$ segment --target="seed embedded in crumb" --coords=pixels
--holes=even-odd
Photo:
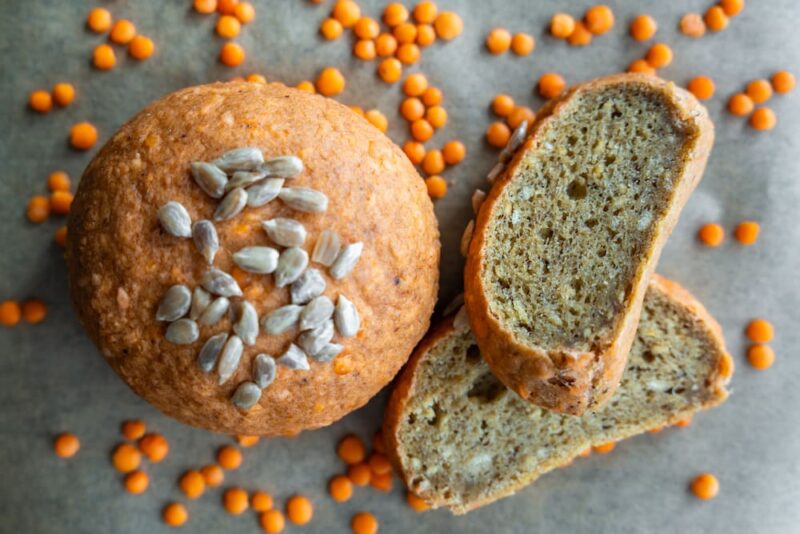
[[[233,404],[244,410],[248,410],[257,404],[261,396],[261,388],[252,382],[244,382],[237,387],[232,397]]]
[[[243,346],[242,339],[235,335],[229,338],[225,344],[222,350],[217,368],[218,380],[218,384],[222,385],[231,377],[238,367],[243,351]]]
[[[158,209],[157,215],[162,227],[167,233],[176,237],[191,237],[192,233],[191,228],[191,218],[186,209],[179,203],[175,201],[169,201]]]
[[[329,270],[331,276],[335,279],[341,279],[348,275],[355,266],[359,259],[363,250],[363,242],[357,242],[348,245],[343,248],[332,265]]]
[[[242,292],[236,280],[228,273],[212,267],[201,277],[201,284],[206,290],[215,295],[226,297],[235,297],[242,296]]]
[[[301,159],[295,156],[278,156],[280,157],[271,158],[263,163],[259,168],[260,171],[265,172],[269,177],[290,179],[296,177],[302,173],[304,169],[304,165]]]
[[[194,179],[197,184],[205,193],[213,198],[219,199],[224,195],[226,187],[228,181],[226,173],[213,164],[205,162],[193,162],[191,165],[191,172]]]
[[[312,260],[317,263],[330,267],[335,261],[339,254],[341,246],[341,241],[339,236],[335,231],[329,230],[324,230],[320,235],[314,247],[312,255]]]
[[[471,201],[473,212],[477,216],[479,209],[486,197],[486,193],[480,189],[476,189],[471,197]]]
[[[260,353],[254,358],[252,376],[253,374],[253,381],[259,388],[264,389],[268,387],[275,379],[277,371],[275,360],[272,356],[264,353]]]
[[[165,334],[165,338],[172,343],[181,345],[184,344],[190,344],[197,340],[199,336],[199,329],[197,323],[189,319],[179,319],[168,326]]]
[[[341,293],[338,297],[334,313],[334,317],[336,328],[340,336],[347,338],[356,335],[360,327],[360,318],[357,310],[354,304]]]
[[[467,225],[462,235],[460,243],[460,252],[462,256],[466,257],[468,252],[470,242],[471,242],[474,229],[475,221],[471,220]]]
[[[199,324],[206,326],[211,326],[220,321],[229,308],[230,304],[229,298],[223,297],[218,297],[207,306],[200,315],[197,320]]]
[[[263,327],[265,332],[269,335],[278,335],[283,333],[294,327],[298,324],[303,307],[298,305],[291,304],[278,308],[266,316],[263,321]]]
[[[233,325],[233,330],[242,340],[244,344],[251,346],[255,344],[259,329],[259,323],[257,313],[254,306],[248,301],[242,301],[236,303],[234,307],[235,313],[236,321]]]
[[[303,331],[297,338],[296,343],[303,349],[305,353],[313,356],[323,349],[332,339],[334,334],[334,324],[333,320],[329,319],[318,324],[314,327],[308,330]]]
[[[197,364],[203,372],[208,373],[212,371],[215,365],[224,345],[228,338],[228,334],[224,332],[213,336],[208,339],[203,346],[200,351],[197,358]]]
[[[263,246],[244,247],[232,255],[233,261],[242,269],[248,272],[258,274],[269,274],[275,271],[277,267],[280,254],[275,248]]]
[[[290,218],[279,218],[281,217],[262,222],[262,226],[265,231],[271,240],[278,245],[286,247],[299,247],[303,245],[307,237],[307,233],[302,223]]]
[[[212,222],[206,219],[195,222],[192,228],[192,235],[195,246],[201,254],[206,260],[209,265],[213,264],[214,258],[219,248],[219,240],[216,228]]]
[[[284,179],[274,178],[269,178],[247,188],[247,206],[252,207],[261,207],[278,197],[284,183]]]
[[[334,313],[334,306],[330,298],[323,295],[314,299],[305,306],[300,315],[300,322],[299,327],[301,331],[308,330],[313,328],[332,317]]]
[[[292,247],[284,250],[280,255],[277,267],[274,274],[276,287],[281,288],[291,284],[299,278],[307,267],[309,259],[306,251],[297,247]]]
[[[189,312],[192,301],[192,296],[190,291],[186,285],[173,285],[166,292],[159,305],[156,315],[156,320],[170,322],[178,320]]]
[[[211,163],[227,173],[242,170],[249,171],[258,169],[264,162],[263,154],[260,149],[253,147],[244,147],[231,150],[226,152]]]
[[[296,345],[292,343],[284,354],[279,357],[275,362],[278,364],[293,370],[309,370],[310,368],[306,354]]]
[[[244,209],[247,204],[247,193],[243,188],[239,187],[228,192],[219,204],[213,215],[214,220],[219,221],[229,220],[239,214]]]
[[[189,314],[189,318],[196,321],[211,302],[211,298],[210,294],[201,288],[198,287],[193,290],[192,295],[191,306]]]
[[[291,286],[290,291],[291,300],[292,304],[305,304],[322,294],[326,288],[326,283],[324,278],[319,270],[311,268],[306,270]]]
[[[328,200],[327,196],[322,192],[310,188],[300,187],[284,187],[279,194],[279,198],[291,208],[300,211],[312,213],[320,213],[327,211]]]
[[[327,363],[333,360],[337,355],[341,353],[344,349],[343,345],[334,343],[328,343],[318,351],[314,354],[312,356],[315,360],[323,363]]]

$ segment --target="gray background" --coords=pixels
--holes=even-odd
[[[426,49],[417,70],[443,89],[450,122],[428,146],[459,138],[468,145],[468,160],[446,173],[452,192],[435,206],[443,232],[442,303],[460,291],[459,236],[470,215],[467,198],[492,164],[495,153],[485,146],[482,133],[492,117],[486,108],[493,94],[502,90],[536,109],[541,103],[531,90],[541,73],[555,69],[572,82],[622,70],[649,47],[626,36],[629,20],[641,10],[654,15],[660,26],[657,36],[675,49],[675,62],[661,73],[682,85],[698,73],[712,76],[718,92],[708,105],[717,127],[717,140],[706,175],[686,209],[658,269],[689,287],[722,323],[737,369],[729,402],[718,410],[698,416],[692,426],[623,441],[612,454],[577,460],[574,466],[548,475],[518,495],[458,519],[443,510],[419,515],[406,508],[399,483],[390,496],[359,487],[350,503],[334,504],[326,494],[327,478],[343,470],[333,451],[336,440],[351,431],[368,438],[379,423],[386,393],[332,427],[287,439],[270,440],[246,451],[244,468],[229,475],[225,483],[272,491],[280,506],[293,492],[305,492],[315,503],[315,517],[306,532],[347,532],[351,514],[365,509],[378,515],[382,532],[796,532],[800,529],[798,341],[798,262],[800,181],[797,177],[799,92],[770,100],[779,118],[774,132],[758,133],[724,111],[726,99],[749,80],[785,67],[798,74],[800,5],[794,0],[751,1],[725,32],[692,41],[675,31],[682,12],[706,10],[710,0],[651,2],[611,1],[618,20],[613,32],[581,50],[544,36],[550,15],[561,9],[580,17],[590,1],[439,0],[440,7],[458,10],[466,26],[460,39]],[[119,67],[110,72],[96,72],[88,66],[93,46],[105,39],[84,30],[84,16],[96,2],[50,0],[4,1],[0,2],[0,125],[0,299],[38,297],[48,302],[50,312],[45,323],[0,331],[0,532],[163,532],[159,511],[166,502],[182,497],[174,482],[183,470],[212,462],[215,449],[230,438],[187,427],[166,418],[132,394],[100,358],[75,321],[68,302],[64,263],[51,235],[62,222],[56,216],[40,226],[27,223],[24,214],[28,197],[45,192],[47,173],[65,168],[76,180],[92,154],[72,152],[65,143],[70,123],[86,119],[98,124],[102,141],[147,102],[180,87],[255,72],[291,84],[311,78],[324,66],[336,65],[347,75],[347,87],[339,101],[381,109],[390,118],[392,139],[405,141],[407,124],[396,115],[401,86],[386,86],[374,76],[375,65],[351,57],[349,37],[327,44],[316,32],[332,1],[318,7],[304,0],[257,1],[257,19],[239,36],[249,55],[244,67],[231,70],[216,63],[221,40],[212,35],[215,18],[193,14],[190,0],[108,1],[115,17],[131,17],[141,32],[156,39],[158,54],[145,63],[132,62],[118,46]],[[126,495],[108,459],[122,419],[138,416],[169,438],[172,452],[164,463],[147,467],[153,482],[142,496]],[[222,512],[219,488],[188,504],[190,516],[185,532],[258,532],[255,513],[234,517]],[[766,316],[776,325],[776,366],[761,374],[747,367],[742,329],[753,316]],[[756,246],[745,249],[729,239],[717,250],[704,249],[694,240],[697,227],[705,221],[721,221],[729,233],[739,220],[759,219],[764,233]],[[527,58],[488,56],[482,45],[487,30],[496,25],[536,35],[537,51]],[[79,94],[73,106],[41,117],[25,109],[28,91],[64,80],[75,83]],[[716,501],[698,502],[686,488],[693,475],[706,469],[718,475],[722,489]],[[63,429],[79,434],[82,451],[68,462],[52,454],[52,436]],[[360,0],[365,13],[378,17],[385,2]]]

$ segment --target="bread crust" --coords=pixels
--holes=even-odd
[[[406,406],[415,393],[417,371],[429,355],[431,349],[442,340],[458,331],[451,316],[439,322],[422,341],[396,380],[386,409],[382,431],[386,445],[386,454],[408,487],[412,487],[413,471],[402,463],[403,448],[399,433],[400,423],[405,415]],[[717,363],[706,381],[707,393],[699,410],[688,410],[673,414],[665,421],[665,426],[674,424],[701,410],[713,407],[723,402],[729,396],[725,386],[730,380],[733,368],[724,376],[722,370],[722,359],[731,359],[727,353],[721,327],[700,302],[687,290],[677,283],[654,273],[649,283],[649,290],[661,293],[695,317],[697,324],[704,326],[716,349]],[[526,473],[518,473],[514,483],[493,494],[472,502],[454,502],[431,492],[421,491],[417,494],[432,507],[448,507],[455,515],[461,515],[515,493],[528,485],[545,473],[571,463],[580,451],[551,458],[538,465],[536,470]],[[622,439],[645,432],[651,428],[644,424],[625,435],[619,435],[616,439]],[[586,447],[600,444],[601,443],[588,443]]]
[[[532,126],[531,134],[494,185],[480,209],[470,245],[464,273],[465,299],[471,325],[485,359],[500,380],[522,397],[537,405],[559,412],[577,415],[600,406],[610,398],[619,383],[636,330],[647,285],[665,243],[676,223],[683,206],[701,178],[714,139],[713,126],[706,110],[691,94],[669,82],[651,76],[636,74],[619,74],[594,80],[571,88],[566,94],[545,106]],[[636,266],[627,300],[613,329],[599,350],[577,351],[566,348],[547,349],[522,343],[491,313],[487,287],[483,284],[484,254],[489,224],[499,197],[512,178],[525,153],[537,148],[539,132],[553,120],[576,93],[622,83],[644,85],[665,95],[681,119],[695,127],[695,139],[672,199],[664,216],[655,226],[653,236],[642,261]]]

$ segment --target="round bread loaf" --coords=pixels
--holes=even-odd
[[[335,101],[275,84],[230,82],[187,88],[151,104],[121,128],[89,164],[81,180],[70,215],[67,254],[72,298],[82,324],[109,363],[133,390],[167,414],[191,425],[231,434],[286,435],[332,423],[368,401],[394,377],[428,327],[437,292],[439,244],[436,220],[422,180],[399,148],[366,121]],[[363,242],[361,257],[348,275],[335,280],[327,266],[310,261],[308,268],[318,269],[326,283],[324,294],[335,304],[341,294],[354,304],[361,321],[356,335],[344,338],[338,330],[331,341],[345,348],[333,359],[308,357],[307,371],[279,364],[274,381],[263,390],[257,404],[245,410],[231,402],[238,386],[253,379],[253,360],[261,353],[277,359],[298,337],[298,327],[280,335],[267,335],[260,323],[271,312],[290,303],[290,287],[276,288],[274,274],[256,274],[237,268],[232,255],[244,247],[264,246],[283,251],[262,228],[262,222],[278,217],[295,219],[305,227],[307,237],[302,247],[310,256],[322,231],[336,231],[343,245]],[[252,302],[259,319],[259,332],[254,344],[246,346],[232,376],[219,385],[218,367],[204,373],[196,359],[209,337],[225,332],[233,337],[235,317],[227,313],[215,324],[199,327],[199,337],[189,344],[173,344],[165,338],[169,323],[155,319],[158,307],[169,288],[180,283],[192,291],[199,286],[210,267],[190,238],[170,235],[159,222],[158,209],[170,201],[182,204],[193,222],[206,218],[214,223],[220,242],[212,267],[234,275],[244,295],[230,298],[233,310],[241,300]],[[302,159],[304,169],[297,177],[286,180],[283,187],[312,188],[328,196],[327,210],[315,213],[297,211],[279,197],[260,207],[248,207],[229,220],[215,221],[213,216],[221,200],[207,195],[192,178],[192,162],[211,162],[231,149],[257,147],[266,159],[290,155]]]

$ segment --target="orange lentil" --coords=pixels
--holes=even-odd
[[[343,475],[337,475],[330,480],[328,487],[329,493],[334,501],[341,502],[348,501],[351,497],[353,492],[352,483],[349,478]]]
[[[592,451],[592,447],[590,446],[579,453],[578,452],[578,456],[583,458],[588,457],[591,455]]]
[[[240,450],[232,446],[227,445],[220,448],[217,453],[217,462],[223,469],[230,470],[238,469],[242,462],[242,455]]]
[[[550,28],[550,32],[552,36],[558,39],[565,39],[571,35],[575,29],[576,23],[573,17],[565,13],[556,13],[551,17]]]
[[[127,443],[122,443],[116,446],[112,454],[112,464],[120,473],[127,473],[136,470],[141,464],[141,452],[133,446]]]
[[[235,6],[234,10],[234,14],[241,24],[246,24],[253,21],[256,15],[256,12],[254,7],[251,3],[247,2],[240,2]]]
[[[402,63],[408,65],[414,64],[419,60],[421,53],[418,46],[412,43],[407,43],[399,46],[396,52],[396,58]]]
[[[409,14],[408,9],[401,3],[394,2],[387,5],[384,10],[383,15],[383,21],[390,27],[394,27],[407,21]]]
[[[388,460],[386,456],[381,453],[377,452],[373,452],[369,457],[367,462],[369,466],[372,473],[378,475],[383,475],[391,472],[391,465]]]
[[[766,102],[772,95],[772,86],[767,80],[763,79],[751,80],[748,84],[747,83],[745,94],[747,94],[755,104]]]
[[[705,245],[709,247],[716,247],[720,245],[724,238],[724,230],[721,225],[714,223],[709,223],[702,225],[698,232],[698,237],[703,243]]]
[[[434,29],[432,25],[426,24],[420,24],[416,26],[416,30],[417,30],[415,43],[420,47],[426,47],[432,45],[436,40],[436,34]]]
[[[763,107],[755,110],[750,118],[750,125],[757,130],[770,130],[775,127],[777,120],[775,113],[769,107]]]
[[[658,426],[660,427],[656,427],[649,430],[649,433],[653,433],[654,434],[659,433],[664,430],[664,427],[662,426]]]
[[[463,22],[460,16],[453,12],[445,11],[436,16],[434,23],[434,27],[438,37],[447,41],[454,39],[462,33],[463,29]]]
[[[260,440],[260,436],[250,435],[237,435],[236,437],[237,443],[241,446],[246,448],[251,447],[258,443]]]
[[[515,105],[512,97],[505,94],[497,94],[492,101],[491,107],[493,112],[499,116],[504,117],[508,116],[513,110]]]
[[[48,91],[42,90],[35,90],[29,96],[28,103],[31,108],[40,113],[47,113],[53,108],[53,100],[51,95]]]
[[[425,106],[417,97],[405,98],[400,107],[400,112],[403,117],[410,122],[423,118],[425,114]]]
[[[708,9],[704,15],[704,21],[708,29],[713,32],[718,32],[723,30],[729,25],[729,20],[723,9],[719,6],[713,6]]]
[[[66,107],[74,101],[75,95],[75,88],[71,83],[61,82],[55,84],[52,90],[52,97],[55,103],[61,107]]]
[[[351,434],[342,438],[337,447],[337,454],[342,461],[349,465],[357,464],[364,461],[366,452],[364,444],[358,436]]]
[[[689,81],[687,88],[694,96],[700,100],[706,100],[714,96],[715,89],[715,85],[712,79],[706,76],[698,76]]]
[[[41,196],[34,196],[28,202],[26,214],[30,222],[38,224],[44,222],[48,217],[50,213],[50,204],[48,198]]]
[[[68,231],[66,226],[62,226],[56,230],[54,237],[56,244],[63,248],[66,246],[66,240]]]
[[[689,416],[676,422],[675,425],[676,427],[683,428],[690,426],[692,421],[692,416]]]
[[[745,331],[747,337],[752,341],[756,343],[768,343],[774,338],[774,327],[768,320],[758,318],[751,321],[748,324]]]
[[[549,72],[542,75],[538,83],[538,88],[540,95],[544,98],[549,99],[554,98],[562,93],[565,88],[566,83],[563,77],[556,73]]]
[[[425,173],[429,175],[434,175],[439,174],[444,171],[445,167],[444,159],[441,151],[437,149],[427,151],[422,163],[422,168]]]
[[[310,522],[313,516],[313,506],[311,502],[307,497],[300,495],[294,495],[287,500],[286,507],[286,515],[291,522],[297,525],[304,525]]]
[[[251,496],[250,505],[254,511],[259,512],[264,512],[268,511],[272,509],[274,504],[272,495],[266,492],[262,491],[255,491]]]
[[[283,514],[281,511],[272,509],[261,514],[259,520],[262,530],[269,534],[277,534],[283,531],[285,527],[285,519]]]
[[[87,17],[87,27],[91,30],[97,33],[103,33],[109,30],[112,24],[112,16],[109,10],[97,7],[91,10]]]
[[[370,17],[361,17],[354,26],[353,30],[356,36],[361,39],[374,39],[380,34],[380,27],[377,21]]]
[[[795,77],[790,72],[783,70],[784,71],[779,71],[773,74],[771,81],[774,91],[780,94],[784,94],[790,92],[795,88],[796,82]]]
[[[244,61],[246,56],[245,50],[239,44],[232,42],[227,42],[222,45],[220,52],[220,60],[225,66],[234,67],[241,65]]]
[[[425,117],[432,127],[436,128],[440,128],[446,125],[448,119],[448,115],[446,109],[441,106],[432,106],[427,109]]]
[[[415,21],[422,24],[430,24],[435,21],[438,11],[437,5],[432,1],[423,1],[417,3],[413,11],[413,16]]]
[[[379,475],[373,473],[370,482],[370,486],[377,490],[384,492],[390,492],[392,488],[393,482],[393,478],[391,472]],[[429,180],[432,178],[428,178],[426,182]],[[432,197],[435,198],[441,198],[439,197]]]
[[[628,67],[627,72],[632,73],[638,73],[650,75],[655,75],[656,71],[646,60],[642,59],[637,59],[632,62]]]
[[[486,139],[489,144],[497,148],[503,148],[507,143],[511,134],[509,127],[504,122],[496,121],[489,125],[486,131]]]
[[[354,45],[353,50],[353,54],[360,59],[366,61],[373,60],[376,56],[376,52],[375,45],[374,41],[370,40],[358,40]]]
[[[706,24],[701,15],[697,13],[687,13],[681,18],[679,26],[681,33],[687,36],[696,38],[704,35],[706,31]]]
[[[424,74],[418,73],[407,76],[403,84],[403,91],[407,96],[416,97],[422,95],[428,87],[428,82]]]
[[[527,121],[530,126],[535,118],[535,114],[529,107],[523,106],[516,106],[505,120],[509,128],[516,129],[523,121]]]
[[[371,472],[368,465],[362,462],[349,466],[347,470],[347,476],[354,485],[361,486],[366,486],[369,482],[371,478]]]
[[[155,433],[150,433],[142,437],[138,442],[138,446],[142,453],[153,463],[157,463],[163,460],[168,455],[169,449],[169,445],[166,439],[161,434]]]
[[[181,490],[188,499],[195,499],[201,496],[205,490],[205,480],[203,476],[199,471],[193,470],[187,470],[180,478],[178,484]]]
[[[217,6],[217,10],[220,14],[227,15],[231,15],[235,13],[235,7],[239,4],[240,0],[218,0]]]
[[[747,356],[748,361],[752,367],[758,370],[765,370],[770,368],[774,363],[775,356],[772,348],[767,345],[759,344],[748,347]]]
[[[388,121],[386,117],[383,113],[376,109],[372,109],[365,112],[365,119],[382,132],[386,132],[388,129]]]
[[[698,499],[705,500],[713,499],[719,493],[719,483],[717,479],[713,474],[708,473],[704,473],[697,476],[691,483],[691,490]]]
[[[735,238],[741,245],[752,245],[757,241],[760,230],[760,225],[754,221],[741,221],[736,227],[734,233]]]
[[[124,479],[124,487],[129,493],[137,495],[146,491],[149,485],[149,477],[146,472],[140,470],[136,470],[127,474]]]
[[[724,378],[729,378],[732,376],[734,369],[733,359],[729,354],[725,353],[720,359],[718,364],[719,370],[719,374]]]
[[[93,51],[92,61],[95,68],[102,70],[111,70],[116,64],[116,57],[113,48],[107,44],[99,44]]]
[[[485,40],[485,46],[491,54],[498,55],[506,52],[510,48],[512,37],[510,32],[503,28],[495,28],[490,31]]]
[[[394,36],[388,33],[382,33],[375,39],[375,45],[377,56],[383,57],[392,56],[397,49],[398,44]]]
[[[586,46],[590,44],[593,38],[593,34],[588,30],[586,26],[582,21],[578,21],[573,31],[567,38],[567,42],[572,46]]]
[[[151,38],[141,35],[136,35],[131,41],[128,46],[128,52],[134,59],[141,60],[145,60],[152,56],[155,50],[155,45]]]
[[[600,454],[606,454],[612,452],[616,445],[615,441],[602,444],[598,445],[592,447],[593,451]]]
[[[124,19],[120,19],[113,24],[109,35],[109,39],[116,44],[128,44],[136,34],[136,27],[130,20]]]
[[[70,178],[66,172],[62,171],[53,171],[48,177],[48,186],[51,191],[69,191],[71,184]]]
[[[367,512],[359,512],[352,517],[351,524],[351,528],[354,534],[376,534],[378,531],[378,522],[374,515]]]
[[[309,81],[305,80],[300,82],[295,86],[297,89],[308,93],[315,94],[316,90],[313,83]]]
[[[382,60],[378,66],[377,73],[382,80],[387,83],[395,83],[402,77],[402,64],[397,58],[387,58]]]
[[[163,521],[168,525],[174,527],[182,526],[188,519],[188,512],[185,506],[180,503],[173,502],[169,504],[163,509],[162,514]]]
[[[425,155],[426,151],[423,144],[413,141],[409,141],[404,144],[403,149],[404,152],[412,163],[416,165],[421,163]]]
[[[431,86],[423,93],[422,98],[423,103],[427,106],[432,106],[439,105],[443,100],[443,93],[439,88]]]
[[[217,0],[194,0],[193,4],[194,10],[201,14],[211,14],[217,10]]]
[[[339,94],[345,89],[346,83],[345,78],[339,70],[333,67],[327,67],[320,72],[315,85],[318,92],[325,96],[334,96]]]
[[[413,138],[418,141],[423,142],[427,141],[433,136],[434,130],[431,124],[425,119],[419,119],[412,122],[410,126],[410,131]]]
[[[40,323],[45,319],[47,312],[46,305],[41,301],[37,299],[31,299],[23,302],[21,309],[22,318],[29,324],[36,324]]]
[[[354,26],[361,16],[361,10],[357,3],[351,0],[338,0],[334,6],[332,12],[332,17],[339,21],[343,27],[348,28]]]
[[[339,355],[334,361],[334,373],[338,375],[345,375],[351,373],[353,369],[354,365],[351,359],[346,356]]]
[[[422,512],[426,511],[430,509],[428,503],[411,492],[409,490],[406,494],[406,501],[409,507],[410,507],[416,512]]]
[[[228,39],[232,39],[239,35],[241,28],[241,23],[234,15],[223,15],[218,18],[215,28],[216,33],[221,37]]]
[[[610,7],[603,5],[597,5],[588,9],[584,18],[587,29],[593,34],[598,35],[603,34],[611,30],[614,24],[614,14]]]
[[[68,432],[60,434],[55,438],[54,445],[54,450],[56,455],[62,458],[69,458],[75,455],[80,450],[80,442],[78,438],[75,434]],[[3,307],[6,303],[0,304],[0,318],[4,318]]]
[[[146,431],[146,426],[144,422],[140,420],[127,420],[122,423],[121,428],[121,434],[127,439],[134,441],[142,437]]]
[[[210,464],[200,468],[200,473],[203,477],[205,484],[209,487],[216,487],[221,485],[224,480],[224,471],[218,464]]]
[[[243,489],[234,487],[226,489],[222,499],[225,510],[232,515],[239,515],[249,508],[248,493]]]
[[[673,53],[670,47],[663,43],[656,43],[647,51],[646,58],[648,64],[657,69],[668,66],[673,61]]]
[[[732,17],[736,16],[743,10],[744,6],[744,0],[720,0],[719,5],[723,10],[727,16]]]
[[[343,32],[343,28],[341,24],[338,20],[331,18],[326,18],[320,25],[320,32],[326,40],[334,40],[338,38]]]
[[[267,80],[263,75],[255,73],[251,73],[246,77],[246,81],[254,83],[266,84]]]
[[[753,111],[754,103],[750,97],[743,93],[739,93],[732,95],[728,102],[728,109],[730,113],[739,116],[744,116],[749,114]]]
[[[513,37],[511,43],[511,49],[513,53],[519,56],[526,56],[532,53],[535,48],[535,38],[529,34],[522,32],[518,32]]]
[[[447,143],[443,146],[442,151],[444,162],[448,165],[454,165],[460,163],[466,157],[466,148],[462,142],[455,140]]]
[[[642,14],[634,18],[630,27],[630,33],[633,38],[638,41],[645,41],[651,39],[657,31],[657,23],[650,15]]]
[[[433,175],[425,179],[425,183],[428,194],[430,197],[435,199],[444,197],[447,193],[447,183],[441,176]],[[372,474],[370,481],[371,484],[373,479],[380,475]]]
[[[53,191],[50,200],[51,212],[56,214],[63,215],[68,214],[74,197],[73,194],[67,191]]]

